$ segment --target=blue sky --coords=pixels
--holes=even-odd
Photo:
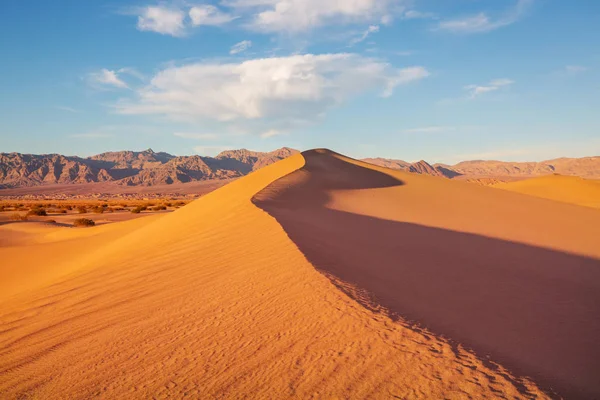
[[[196,154],[213,155],[226,148],[246,148],[264,151],[286,146],[302,149],[325,147],[356,157],[382,157],[452,163],[467,159],[539,160],[559,157],[600,155],[600,2],[593,0],[294,0],[148,1],[8,0],[0,1],[0,152],[57,153],[85,156],[111,150],[141,150],[149,147],[179,155]]]

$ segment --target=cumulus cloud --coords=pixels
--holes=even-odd
[[[176,36],[183,36],[185,33],[185,23],[184,25],[185,13],[181,10],[176,8],[172,8],[161,6],[148,6],[140,9],[138,18],[137,27],[140,31],[151,31],[167,35]]]
[[[230,50],[230,54],[232,55],[244,52],[245,51],[252,46],[252,42],[249,40],[244,40],[232,46]]]
[[[249,60],[239,63],[197,63],[165,69],[153,77],[149,85],[137,91],[137,98],[117,102],[117,111],[123,114],[157,114],[180,120],[214,119],[219,121],[252,120],[267,118],[289,120],[304,120],[317,118],[330,108],[340,104],[352,97],[373,90],[381,90],[383,96],[389,96],[397,86],[422,79],[429,75],[424,67],[397,69],[384,62],[354,54],[343,53],[316,55],[310,54]]]
[[[503,87],[511,85],[515,82],[509,79],[497,79],[493,80],[486,85],[471,85],[465,86],[465,90],[469,91],[469,98],[475,98],[486,93],[498,90]]]
[[[461,18],[441,21],[438,25],[438,29],[455,33],[461,33],[465,34],[476,33],[482,33],[487,32],[513,24],[522,18],[526,13],[535,0],[517,0],[515,7],[497,18],[492,18],[483,12],[478,14]]]
[[[92,86],[110,87],[123,88],[128,88],[128,86],[123,80],[118,77],[118,71],[110,70],[104,68],[99,71],[89,74],[89,80]]]
[[[374,21],[387,20],[391,22],[390,9],[401,1],[385,0],[353,0],[349,1],[329,0],[232,0],[227,3],[228,6],[241,10],[251,10],[252,18],[249,26],[256,30],[267,32],[295,32],[304,31],[328,23],[341,24],[339,23]]]
[[[189,15],[193,26],[197,26],[201,25],[218,26],[223,25],[230,22],[235,19],[235,17],[218,9],[217,7],[210,5],[200,5],[192,7],[189,11]]]

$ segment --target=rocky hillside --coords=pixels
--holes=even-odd
[[[499,177],[512,178],[524,178],[551,174],[570,175],[593,179],[600,179],[600,156],[595,157],[573,158],[562,158],[538,162],[511,162],[478,160],[472,161],[464,161],[454,165],[438,164],[431,165],[424,161],[410,163],[400,160],[377,158],[364,159],[363,161],[389,168],[450,178],[461,177],[483,180],[492,178],[497,181]]]
[[[270,152],[255,152],[243,149],[223,152],[215,157],[189,156],[178,157],[162,152],[157,153],[150,149],[141,152],[125,151],[104,153],[86,158],[73,157],[54,154],[46,155],[35,155],[15,153],[0,153],[0,188],[8,188],[55,184],[102,182],[113,182],[117,184],[131,186],[148,186],[206,180],[234,178],[244,175],[256,169],[270,164],[297,152],[287,147]]]
[[[130,151],[108,152],[85,158],[66,156],[56,154],[44,155],[35,155],[15,153],[0,153],[0,188],[26,187],[51,184],[69,184],[99,182],[112,182],[117,185],[132,186],[149,186],[198,181],[227,179],[242,176],[294,154],[298,151],[287,147],[270,152],[257,152],[244,149],[223,151],[215,157],[191,156],[176,156],[163,152],[155,152],[151,149],[139,152]],[[571,175],[600,180],[600,157],[562,158],[539,162],[464,161],[454,165],[438,164],[430,164],[423,160],[413,163],[401,160],[378,158],[368,158],[363,161],[389,168],[442,177],[466,179],[481,184],[489,184],[515,179],[551,174]]]
[[[421,174],[426,174],[434,176],[439,176],[448,178],[452,178],[460,174],[453,170],[441,165],[432,166],[432,165],[423,160],[413,163],[409,163],[405,161],[401,160],[378,158],[367,158],[362,160],[369,163],[393,169],[406,171]]]

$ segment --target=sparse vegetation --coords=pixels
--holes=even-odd
[[[82,214],[87,213],[87,208],[84,206],[79,206],[77,209],[79,214]]]
[[[10,218],[11,220],[16,221],[27,221],[28,218],[27,215],[16,213],[15,213],[10,216]]]
[[[34,208],[29,211],[28,211],[27,215],[38,216],[47,216],[47,213],[45,209],[41,208]]]
[[[93,220],[85,218],[80,218],[73,221],[73,226],[76,227],[90,227],[95,226],[95,222]]]

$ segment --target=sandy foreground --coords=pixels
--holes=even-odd
[[[598,210],[445,179],[387,170],[321,150],[298,154],[239,179],[174,212],[82,229],[23,224],[18,237],[12,224],[1,226],[0,237],[12,235],[13,240],[0,248],[0,398],[315,398],[599,398],[600,344],[600,214]]]

